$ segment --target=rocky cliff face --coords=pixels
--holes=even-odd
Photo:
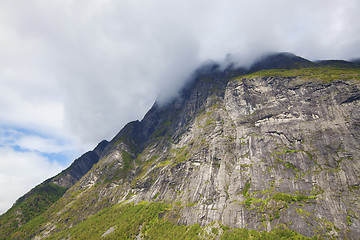
[[[83,176],[98,162],[104,150],[108,144],[108,141],[104,140],[98,144],[92,151],[88,151],[79,158],[74,161],[69,167],[56,176],[51,179],[51,182],[57,185],[61,186],[65,188],[69,188],[72,186]]]
[[[360,233],[359,188],[360,160],[360,107],[360,69],[352,64],[349,68],[313,63],[293,56],[283,55],[275,68],[291,68],[295,65],[308,67],[295,69],[260,71],[262,63],[258,63],[254,72],[243,76],[245,69],[220,71],[215,66],[198,72],[194,80],[182,93],[182,97],[165,106],[154,105],[143,120],[130,123],[107,145],[101,156],[101,160],[66,192],[64,196],[43,214],[41,224],[25,234],[39,239],[64,232],[81,222],[85,222],[101,210],[117,204],[137,204],[143,201],[168,203],[177,206],[161,213],[161,217],[179,225],[191,226],[197,224],[203,227],[216,223],[233,228],[244,228],[270,231],[280,226],[296,231],[308,237],[317,236],[356,239]],[[147,235],[140,228],[136,230],[139,238]],[[262,64],[269,67],[269,58]],[[109,220],[108,227],[116,229]]]

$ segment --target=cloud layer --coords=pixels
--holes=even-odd
[[[80,1],[75,0],[43,1],[0,1],[0,111],[0,127],[30,129],[37,134],[19,139],[19,144],[27,148],[28,157],[26,161],[30,166],[50,159],[46,152],[55,152],[67,146],[74,152],[93,148],[101,139],[110,139],[129,121],[141,118],[157,98],[163,100],[175,95],[192,71],[205,60],[212,59],[222,61],[229,52],[239,64],[246,65],[265,52],[288,51],[312,60],[323,59],[347,59],[360,57],[360,2],[356,0],[306,0],[298,1],[274,0],[234,1],[196,0],[172,1],[164,0],[142,1],[109,0],[99,1],[94,0]],[[12,146],[1,143],[0,168],[10,162],[20,161],[19,152]],[[17,173],[9,168],[1,171],[0,185],[5,187],[5,179],[16,179]],[[51,141],[42,139],[43,134],[51,137]],[[3,187],[0,196],[11,189]],[[54,165],[48,165],[52,169],[59,169]]]
[[[94,144],[103,138],[110,138],[128,121],[141,117],[159,94],[173,95],[193,69],[203,61],[208,59],[223,60],[227,53],[232,53],[240,63],[247,64],[265,51],[289,51],[310,59],[333,58],[357,58],[360,51],[359,1],[353,0],[337,1],[333,0],[289,1],[282,0],[266,1],[215,1],[209,0],[187,1],[72,1],[67,1],[28,1],[24,2],[10,1],[2,4],[0,37],[2,54],[0,77],[8,89],[3,91],[1,103],[8,103],[3,108],[11,112],[2,121],[19,122],[18,118],[25,113],[28,121],[56,128],[67,128],[83,142]]]

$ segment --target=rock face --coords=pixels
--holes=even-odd
[[[107,145],[108,145],[108,141],[104,140],[98,144],[92,151],[88,151],[79,158],[74,161],[69,167],[56,176],[51,179],[51,182],[65,188],[69,188],[73,185],[92,168],[92,166],[98,162],[102,153]]]
[[[135,204],[141,201],[175,203],[182,207],[164,214],[178,224],[191,225],[197,223],[203,226],[215,221],[233,228],[244,228],[270,231],[278,226],[283,226],[307,236],[317,236],[356,239],[360,234],[359,208],[360,142],[360,76],[357,68],[357,75],[344,69],[331,69],[323,64],[317,69],[307,69],[306,73],[294,74],[284,71],[257,74],[243,75],[244,69],[220,71],[215,66],[198,72],[193,82],[182,91],[182,96],[165,106],[154,105],[142,120],[129,123],[105,148],[98,163],[70,188],[43,216],[44,222],[29,235],[39,239],[73,226],[103,209],[118,203],[131,202]],[[309,67],[318,65],[294,56],[284,55],[276,59],[287,66],[293,66],[302,63]],[[335,71],[330,79],[327,74],[331,70]],[[324,72],[324,78],[318,76],[319,70]],[[268,66],[270,61],[266,60],[264,66]],[[283,68],[281,64],[274,68]]]

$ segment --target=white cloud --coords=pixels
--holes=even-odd
[[[47,159],[39,154],[31,152],[19,152],[15,151],[11,148],[5,147],[0,147],[0,192],[0,214],[4,212],[13,205],[16,200],[36,185],[48,178],[60,172],[65,167],[55,161],[51,162]]]
[[[22,129],[17,129],[9,127],[0,128],[0,146],[14,148],[18,148],[22,151],[26,151],[37,152],[45,154],[63,153],[69,151],[77,151],[79,150],[77,146],[73,146],[75,145],[67,139],[56,138],[56,136],[44,136],[36,132]]]
[[[60,153],[62,152],[71,150],[73,148],[71,145],[67,144],[67,145],[59,143],[59,142],[53,139],[48,139],[37,136],[32,136],[26,135],[17,140],[16,144],[21,148],[26,150],[35,151],[43,153]]]
[[[194,68],[207,59],[223,60],[228,52],[241,64],[247,64],[263,53],[270,51],[289,51],[310,59],[331,58],[355,58],[360,49],[359,1],[314,0],[290,1],[280,0],[230,1],[201,0],[169,1],[162,0],[150,1],[69,1],[28,1],[24,2],[12,1],[2,3],[0,41],[1,58],[0,81],[5,82],[10,89],[0,103],[11,103],[8,108],[1,106],[10,113],[3,116],[8,121],[14,121],[19,124],[28,118],[45,126],[50,125],[53,129],[79,139],[81,143],[93,146],[103,138],[110,139],[125,124],[130,120],[141,119],[158,95],[163,94],[165,98],[175,93]]]
[[[22,85],[20,81],[19,86],[10,86],[5,83],[3,83],[0,89],[0,107],[2,114],[0,121],[2,124],[26,126],[41,129],[51,130],[55,131],[61,128],[63,119],[64,112],[63,103],[55,100],[50,97],[38,97],[39,99],[32,99],[38,96],[27,96],[20,93]],[[40,95],[37,89],[30,89],[29,92],[33,91],[33,95]]]

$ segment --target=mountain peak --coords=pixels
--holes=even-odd
[[[283,53],[274,53],[266,55],[263,56],[254,63],[250,68],[249,72],[255,72],[260,70],[275,69],[287,69],[296,68],[307,67],[311,67],[315,65],[314,63],[310,61],[295,55],[296,54],[285,52],[281,52]]]

